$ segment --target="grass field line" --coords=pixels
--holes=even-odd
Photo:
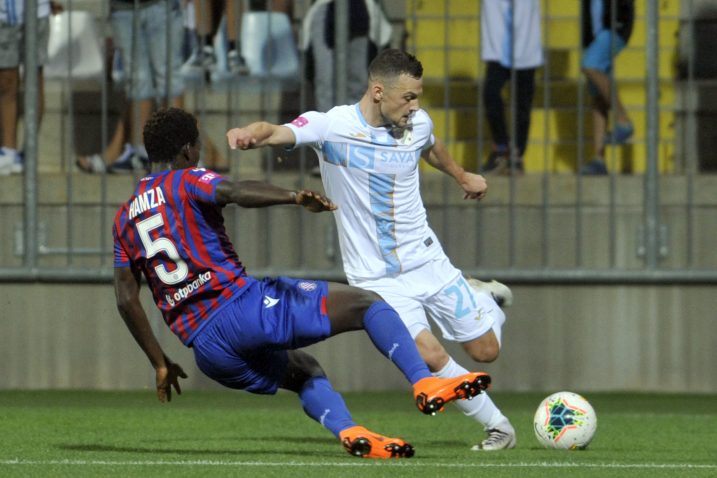
[[[341,467],[358,467],[375,466],[376,461],[336,462],[274,462],[250,461],[185,460],[170,461],[162,460],[149,460],[145,461],[135,460],[39,460],[5,459],[0,461],[0,466],[56,466],[60,465],[75,466],[203,466],[230,467],[239,466],[270,467],[324,467],[328,466]],[[396,462],[391,462],[403,467],[465,468],[579,468],[614,469],[717,469],[717,464],[665,463],[636,463],[632,464],[618,463],[542,462],[490,463],[433,463],[421,461],[410,462],[406,461]]]

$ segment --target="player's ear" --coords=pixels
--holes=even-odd
[[[373,98],[375,102],[379,102],[383,99],[384,93],[383,86],[379,84],[374,84],[372,89],[373,91]]]

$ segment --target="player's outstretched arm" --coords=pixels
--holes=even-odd
[[[158,399],[162,402],[171,401],[171,390],[173,386],[179,395],[181,393],[178,378],[187,378],[186,374],[179,365],[173,362],[165,355],[152,330],[145,312],[139,299],[139,274],[134,274],[129,267],[115,267],[114,280],[115,292],[118,310],[122,318],[136,341],[145,353],[156,371],[156,388]]]
[[[481,175],[465,171],[459,164],[454,161],[444,143],[438,138],[436,138],[433,147],[424,151],[423,157],[430,165],[454,178],[464,192],[464,199],[482,199],[487,194],[487,183],[484,177]]]
[[[307,190],[294,191],[282,188],[268,183],[251,180],[245,180],[236,182],[222,181],[216,186],[216,202],[221,205],[233,203],[246,208],[255,208],[286,204],[294,204],[302,206],[313,212],[330,211],[336,209],[336,205],[332,203],[330,199],[316,192]]]
[[[269,122],[254,122],[246,127],[230,129],[226,134],[229,147],[232,149],[238,148],[244,150],[265,146],[293,146],[295,142],[295,137],[291,129],[285,126],[268,123]]]

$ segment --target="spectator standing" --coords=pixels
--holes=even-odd
[[[594,158],[580,169],[581,174],[590,175],[604,175],[608,173],[605,160],[605,147],[606,143],[623,144],[634,134],[634,127],[622,102],[612,77],[612,73],[615,57],[626,47],[632,32],[634,21],[634,0],[582,0],[582,24],[584,50],[582,62],[582,70],[588,80],[593,101],[592,106]],[[613,132],[607,132],[609,109],[614,106]]]
[[[217,58],[214,46],[214,38],[219,29],[222,17],[225,17],[227,38],[227,68],[231,74],[248,74],[248,69],[241,53],[240,39],[241,33],[241,19],[243,12],[244,0],[193,0],[192,9],[194,16],[194,24],[196,32],[196,48],[184,67],[185,75],[190,77],[197,72],[213,71],[217,63]]]
[[[482,173],[507,174],[524,171],[523,157],[527,146],[535,84],[534,78],[536,69],[543,64],[543,54],[541,34],[541,14],[538,0],[482,0],[481,9],[481,51],[482,59],[486,64],[486,73],[483,94],[487,120],[491,131],[493,143],[491,154],[482,168]],[[515,125],[515,146],[517,151],[511,153],[509,129],[506,124],[504,104],[501,92],[506,83],[510,81],[514,73],[516,77],[516,89],[510,93],[515,96],[516,110],[512,112]]]
[[[20,82],[20,66],[23,62],[25,51],[25,33],[24,20],[25,0],[2,0],[0,5],[0,127],[2,144],[0,148],[0,175],[22,172],[24,168],[22,155],[18,148],[17,131]],[[41,121],[44,108],[44,85],[42,69],[48,58],[49,16],[51,12],[56,13],[62,9],[60,5],[49,0],[37,0],[38,21],[37,26],[37,46],[36,55],[38,67],[38,122]]]
[[[109,167],[111,172],[129,172],[146,168],[147,154],[141,139],[141,131],[157,105],[183,106],[184,83],[180,71],[182,61],[183,21],[180,0],[110,0],[110,16],[115,42],[121,53],[125,75],[127,95],[131,105],[130,120],[130,137],[135,153],[123,156]],[[135,32],[135,23],[138,28]]]
[[[347,102],[352,103],[357,102],[365,91],[367,79],[367,67],[377,50],[389,44],[392,32],[392,28],[380,7],[375,0],[349,0],[349,39],[347,55]],[[302,27],[301,49],[309,52],[313,67],[313,77],[314,93],[317,111],[326,112],[336,104],[335,79],[335,0],[317,0],[312,5],[303,20]]]

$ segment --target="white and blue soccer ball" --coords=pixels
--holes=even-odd
[[[567,391],[562,391],[550,395],[541,402],[534,416],[534,431],[539,442],[546,448],[563,449],[573,450],[586,448],[593,438],[597,428],[597,416],[591,404],[581,395]]]

